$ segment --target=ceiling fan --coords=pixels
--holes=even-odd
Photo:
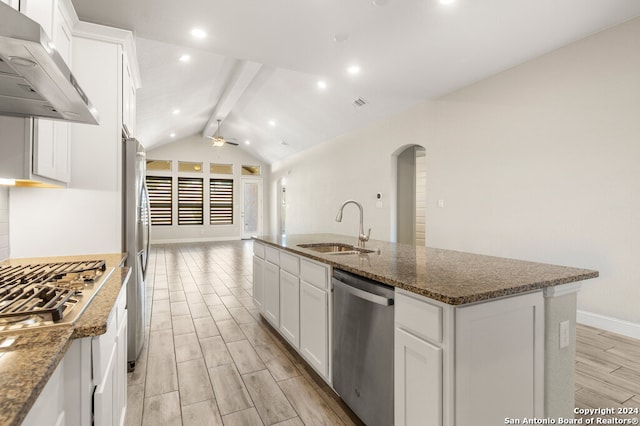
[[[218,147],[222,146],[226,143],[231,145],[238,146],[239,144],[235,142],[230,141],[229,139],[225,139],[224,137],[220,135],[220,129],[221,121],[219,118],[217,121],[218,124],[216,132],[213,136],[208,136],[206,137],[212,140],[212,146]]]

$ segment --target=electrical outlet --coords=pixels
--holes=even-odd
[[[570,342],[569,321],[568,320],[560,322],[559,327],[559,345],[560,349],[568,347]]]

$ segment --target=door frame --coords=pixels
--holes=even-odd
[[[241,221],[240,235],[242,239],[250,239],[252,235],[261,235],[263,227],[263,179],[255,177],[243,177],[241,180],[241,188],[240,192],[241,202],[241,207],[240,211]],[[258,183],[258,215],[257,232],[253,233],[245,233],[244,219],[245,213],[245,204],[244,206],[245,198],[245,183]]]

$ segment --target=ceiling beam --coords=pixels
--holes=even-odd
[[[248,61],[237,61],[231,72],[228,82],[213,111],[212,115],[203,129],[202,136],[207,137],[213,136],[218,126],[218,120],[224,121],[240,98],[245,92],[262,67],[262,64]]]

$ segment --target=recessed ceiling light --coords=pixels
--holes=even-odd
[[[186,54],[180,56],[179,61],[184,63],[189,62],[190,58],[190,55]]]
[[[268,123],[271,127],[275,127],[276,125],[275,121],[271,120]]]
[[[249,140],[245,140],[245,144],[248,145],[250,145],[250,141]]]
[[[352,65],[347,68],[348,73],[352,75],[355,75],[359,73],[361,69],[360,68],[358,65]]]
[[[191,35],[196,38],[201,39],[207,38],[206,37],[207,35],[205,31],[199,28],[195,28],[191,30]]]
[[[324,81],[319,81],[318,80],[317,85],[318,88],[323,90],[327,88],[327,83]]]
[[[176,134],[175,133],[171,133],[169,136],[172,138],[175,138]]]
[[[180,114],[180,110],[179,109],[175,109],[171,112],[175,115],[179,115]]]
[[[341,43],[349,39],[349,35],[345,33],[339,33],[335,35],[334,34],[333,40],[334,42]]]
[[[451,4],[455,2],[455,0],[440,0],[438,1],[442,4],[447,5]]]

